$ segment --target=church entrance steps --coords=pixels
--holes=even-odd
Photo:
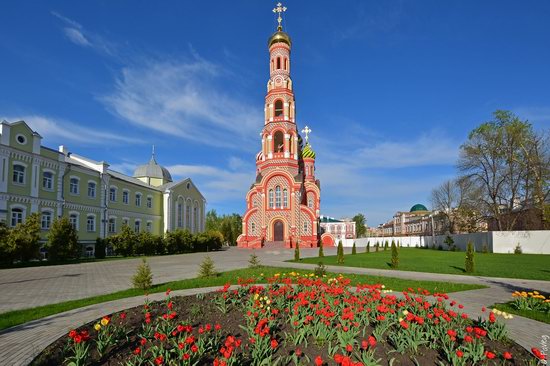
[[[284,241],[267,241],[264,243],[264,247],[267,249],[282,249],[286,248],[285,243]]]

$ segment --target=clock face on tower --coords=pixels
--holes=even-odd
[[[305,147],[296,122],[295,103],[292,80],[290,75],[291,61],[291,38],[282,28],[282,16],[287,9],[280,2],[273,11],[277,15],[278,29],[268,40],[269,58],[269,77],[265,102],[265,113],[264,124],[261,134],[261,150],[256,156],[256,180],[246,196],[246,211],[243,216],[243,232],[237,240],[239,247],[259,248],[264,247],[318,247],[319,237],[320,183],[315,178],[315,153],[309,143],[309,134],[313,131],[306,125],[302,131],[306,142]]]

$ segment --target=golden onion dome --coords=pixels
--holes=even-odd
[[[269,48],[275,43],[281,42],[285,43],[290,46],[291,46],[291,39],[289,35],[281,30],[279,30],[276,32],[269,38],[268,43],[268,48]]]

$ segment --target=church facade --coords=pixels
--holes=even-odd
[[[274,246],[291,248],[297,245],[301,247],[318,247],[319,231],[319,219],[321,196],[320,183],[315,176],[315,153],[309,142],[310,129],[306,126],[302,131],[305,135],[305,145],[297,127],[296,118],[296,107],[291,76],[291,37],[281,29],[281,15],[286,9],[279,4],[274,10],[278,15],[279,28],[268,40],[270,77],[267,83],[267,92],[264,109],[265,115],[264,126],[261,132],[261,150],[256,156],[256,179],[246,196],[246,211],[243,217],[243,231],[237,241],[239,247],[256,248]]]

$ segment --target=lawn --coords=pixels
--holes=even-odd
[[[476,276],[499,277],[525,279],[550,280],[550,255],[475,253],[475,272],[471,274]],[[399,248],[399,270],[422,272],[454,274],[467,274],[464,269],[465,259],[465,252],[454,252],[415,248]],[[391,250],[384,251],[381,247],[380,252],[374,252],[372,247],[370,253],[364,253],[365,248],[358,248],[358,255],[346,254],[343,266],[383,269],[390,269],[391,255]],[[321,260],[326,265],[337,265],[335,256],[326,256]],[[320,257],[302,259],[301,262],[316,264],[320,262]]]
[[[510,302],[501,304],[496,304],[492,307],[502,311],[511,314],[513,314],[550,324],[550,314],[538,311],[528,310],[519,310],[512,306]]]
[[[109,294],[69,301],[27,309],[13,311],[0,314],[0,330],[40,318],[78,308],[94,304],[125,298],[143,295],[143,291],[135,289],[128,289]],[[207,278],[198,278],[182,280],[155,285],[147,292],[152,293],[164,292],[169,288],[173,290],[215,286],[222,286],[227,283],[237,284],[237,278],[254,278],[259,283],[265,282],[265,277],[270,277],[277,273],[295,272],[297,269],[270,267],[261,267],[254,269],[242,269],[219,273],[217,277]],[[425,281],[414,281],[395,278],[360,275],[345,275],[352,280],[352,284],[363,283],[373,284],[378,283],[384,284],[386,288],[398,291],[406,289],[410,287],[415,288],[421,287],[431,292],[439,292],[448,293],[482,288],[485,286],[466,284]],[[333,273],[327,273],[327,276],[337,276]],[[312,271],[300,271],[304,273]]]

